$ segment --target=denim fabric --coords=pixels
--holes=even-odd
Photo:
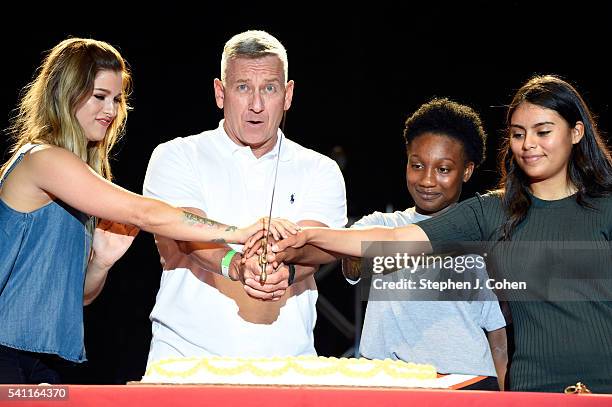
[[[57,200],[29,213],[23,213],[13,209],[0,199],[0,344],[13,348],[32,352],[56,354],[69,361],[81,362],[86,360],[83,336],[83,291],[85,274],[92,238],[87,226],[93,219]],[[25,150],[5,174],[4,178],[17,166],[23,157]]]

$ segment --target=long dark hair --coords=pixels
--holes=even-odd
[[[580,120],[584,125],[584,135],[578,144],[573,146],[569,159],[568,176],[577,189],[576,202],[583,207],[592,207],[587,198],[612,195],[612,160],[610,152],[600,136],[594,118],[583,99],[573,86],[556,76],[534,76],[518,90],[508,108],[506,123],[509,127],[513,113],[520,104],[525,102],[556,111],[572,127]],[[500,240],[510,240],[513,231],[526,217],[531,201],[528,191],[529,181],[528,177],[516,163],[510,147],[510,141],[508,136],[501,151],[499,160],[502,177],[499,184],[501,191],[503,205],[510,219],[502,226],[502,235]]]

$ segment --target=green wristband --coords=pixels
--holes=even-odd
[[[231,249],[225,254],[226,255],[222,258],[221,265],[221,274],[225,277],[229,279],[230,278],[229,273],[229,267],[232,259],[237,252],[235,250]]]

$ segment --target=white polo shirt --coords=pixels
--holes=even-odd
[[[294,356],[315,354],[313,332],[316,321],[317,290],[312,277],[292,286],[293,293],[271,320],[253,322],[248,303],[237,301],[227,292],[244,289],[239,282],[220,281],[222,277],[204,271],[178,249],[175,241],[157,236],[157,243],[164,269],[156,302],[151,314],[153,336],[148,362],[170,357],[223,355],[228,356]],[[178,207],[192,207],[202,209],[209,218],[228,224],[239,226],[249,225],[269,213],[277,154],[279,143],[268,153],[257,159],[249,147],[238,146],[225,133],[222,120],[217,129],[188,137],[175,139],[160,145],[154,150],[149,163],[143,189],[144,195],[160,199]],[[344,180],[336,163],[327,157],[283,137],[272,215],[293,221],[316,220],[333,228],[346,225],[346,198]],[[275,306],[257,301],[256,306]],[[241,245],[233,245],[239,251]],[[279,138],[284,136],[279,129]]]

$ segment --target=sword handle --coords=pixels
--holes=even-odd
[[[267,253],[268,241],[268,237],[266,234],[266,236],[262,241],[262,252],[259,256],[259,262],[261,269],[260,279],[259,280],[261,285],[265,284],[267,277],[266,269],[267,265]]]

